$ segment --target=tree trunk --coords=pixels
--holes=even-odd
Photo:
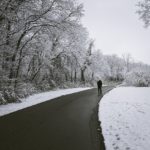
[[[94,72],[92,72],[92,81],[94,78]]]
[[[75,69],[74,76],[74,82],[78,81],[77,80],[77,73]]]
[[[73,82],[73,71],[71,71],[71,82]]]
[[[66,83],[68,80],[68,76],[66,72],[65,75]]]
[[[85,78],[84,73],[85,73],[85,69],[81,69],[81,82],[85,82]]]
[[[19,50],[20,45],[23,38],[26,34],[26,31],[24,31],[20,37],[17,43],[15,51],[11,59],[11,63],[12,63],[9,76],[10,79],[15,78],[16,74],[15,69],[15,63],[17,54]]]

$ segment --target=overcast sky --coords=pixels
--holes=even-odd
[[[80,3],[81,1],[84,5],[85,15],[82,19],[82,21],[84,25],[88,29],[91,38],[95,39],[96,48],[101,50],[104,54],[116,54],[120,56],[126,53],[130,53],[135,60],[150,64],[150,27],[149,29],[145,29],[144,27],[144,23],[140,20],[138,18],[139,16],[135,13],[137,9],[136,4],[138,0],[79,0]]]

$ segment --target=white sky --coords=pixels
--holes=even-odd
[[[91,38],[95,39],[95,44],[97,49],[101,49],[104,54],[116,54],[120,56],[121,56],[126,53],[130,53],[135,60],[150,64],[150,28],[145,30],[144,25],[144,24],[141,20],[137,19],[139,18],[138,14],[135,13],[137,9],[136,5],[138,1],[139,0],[79,0],[80,3],[81,1],[84,5],[85,15],[82,19],[82,21],[84,25],[88,29]]]

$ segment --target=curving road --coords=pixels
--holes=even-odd
[[[98,103],[102,96],[97,97],[97,89],[93,89],[85,91],[60,97],[50,101],[24,109],[14,113],[1,117],[0,118],[0,150],[103,150],[105,149],[103,141],[103,138],[101,134],[101,129],[99,128],[98,115]],[[114,87],[103,87],[103,94],[112,89]]]

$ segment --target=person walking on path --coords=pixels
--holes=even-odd
[[[98,95],[102,94],[102,81],[100,79],[97,83],[98,91]]]

